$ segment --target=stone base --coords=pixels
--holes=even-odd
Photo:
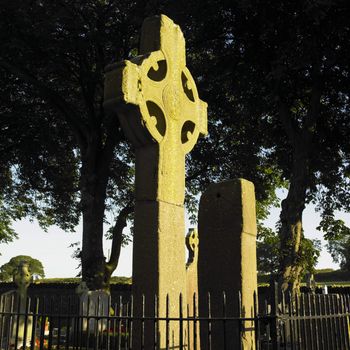
[[[25,316],[20,316],[16,317],[15,315],[12,325],[12,330],[10,340],[10,348],[14,348],[16,344],[16,335],[17,337],[17,349],[23,348],[24,343],[26,347],[27,347],[31,345],[32,332],[33,322],[33,318],[32,316],[28,316],[26,321]],[[26,340],[24,341],[24,337],[26,337]],[[17,325],[17,322],[19,322],[19,325]]]
[[[133,257],[133,285],[132,289],[134,298],[134,316],[139,318],[143,315],[151,317],[155,315],[162,317],[180,317],[179,297],[182,293],[183,307],[183,313],[185,317],[186,303],[186,283],[185,260],[184,207],[160,201],[137,201],[135,211],[135,227]],[[153,345],[155,339],[161,348],[166,348],[166,322],[162,321],[156,325],[152,322],[145,322],[144,327],[144,333],[145,349],[154,349]],[[180,335],[179,322],[170,322],[168,330],[170,349],[179,347]],[[133,346],[137,349],[141,347],[141,322],[134,322]],[[166,299],[168,295],[169,302],[167,307]],[[146,302],[142,305],[142,296]],[[157,305],[155,305],[155,296],[157,296]],[[157,332],[155,336],[155,327]],[[186,339],[184,335],[183,342]]]

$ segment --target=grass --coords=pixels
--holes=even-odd
[[[320,269],[322,270],[317,270],[314,276],[317,286],[327,285],[336,286],[350,286],[350,271],[335,270],[329,269]],[[258,282],[259,286],[265,286],[269,285],[270,274],[265,274],[263,275],[258,275]],[[302,283],[302,286],[306,284],[305,279]]]
[[[56,283],[54,284],[60,283],[64,284],[75,283],[79,283],[81,282],[81,278],[75,277],[73,278],[45,278],[37,280],[34,281],[35,284],[51,284]],[[131,278],[129,277],[119,276],[115,276],[111,278],[111,284],[131,284]]]

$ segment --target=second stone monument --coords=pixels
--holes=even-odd
[[[255,350],[255,331],[254,327],[255,303],[254,298],[257,294],[256,237],[257,233],[254,184],[244,179],[236,179],[210,185],[201,197],[199,209],[199,243],[198,266],[199,316],[205,318],[210,316],[219,320],[226,317],[225,322],[219,321],[212,321],[210,333],[206,323],[201,323],[201,349],[234,349]],[[209,334],[212,340],[210,346],[208,342]],[[245,321],[237,320],[244,317]],[[208,300],[210,294],[210,309]]]

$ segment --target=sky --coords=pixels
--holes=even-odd
[[[26,219],[14,223],[13,227],[18,234],[19,239],[7,244],[0,244],[0,266],[9,261],[13,257],[19,255],[28,255],[42,262],[45,273],[45,277],[49,278],[68,277],[76,277],[79,271],[77,268],[79,263],[77,259],[71,258],[75,248],[68,247],[73,243],[82,241],[82,225],[77,226],[75,233],[65,232],[56,226],[50,227],[47,232],[43,231],[36,222],[31,222]],[[127,247],[122,249],[118,267],[112,276],[131,276],[132,272],[132,244]],[[105,255],[107,257],[111,241],[104,240]]]
[[[56,227],[49,228],[47,232],[42,231],[37,223],[25,219],[12,224],[20,238],[9,244],[0,244],[0,266],[6,263],[13,257],[19,255],[28,255],[41,261],[44,267],[46,277],[50,278],[67,277],[75,277],[78,272],[77,267],[79,262],[71,257],[74,249],[69,247],[69,245],[81,240],[81,236],[82,228],[80,224],[76,229],[76,233],[68,233],[63,231]],[[338,265],[333,262],[331,256],[326,252],[325,245],[326,241],[322,240],[322,236],[316,229],[320,219],[319,215],[315,212],[315,208],[310,205],[305,210],[303,214],[303,221],[305,236],[309,238],[316,238],[321,240],[323,248],[317,267],[318,268],[332,268],[337,269]],[[112,276],[126,276],[128,277],[132,275],[132,243],[129,246],[122,249],[118,267]],[[273,229],[279,215],[280,209],[276,208],[271,210],[270,218],[264,223]],[[350,214],[338,213],[338,217],[344,220],[350,226]],[[110,241],[104,241],[105,254],[107,257],[110,246]],[[282,190],[279,194],[281,199],[287,192]],[[187,220],[186,231],[190,226]]]

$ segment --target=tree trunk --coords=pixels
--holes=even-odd
[[[82,273],[82,280],[86,282],[89,290],[104,290],[109,292],[110,283],[110,279],[118,264],[121,246],[123,241],[122,233],[127,224],[127,217],[133,210],[132,202],[121,210],[112,231],[112,250],[110,259],[107,263],[103,250],[103,227],[105,211],[105,203],[109,172],[110,162],[113,155],[114,143],[112,142],[102,145],[97,134],[89,138],[89,143],[82,153],[81,182],[81,201],[83,220],[83,233],[81,257]]]
[[[105,278],[105,273],[106,261],[103,250],[103,227],[105,207],[106,190],[108,179],[108,170],[109,162],[104,156],[102,143],[97,132],[92,132],[89,136],[86,148],[81,151],[82,155],[82,161],[80,185],[81,189],[81,205],[83,219],[82,250],[81,254],[82,276],[82,280],[85,281],[90,290],[108,290],[109,282]]]
[[[305,207],[305,203],[309,171],[308,141],[299,136],[294,144],[292,172],[290,180],[290,185],[287,197],[282,202],[282,208],[280,216],[281,225],[279,234],[281,241],[281,249],[280,272],[279,280],[282,291],[290,290],[294,295],[298,291],[302,269],[300,264],[301,258],[301,242],[303,238],[302,219],[302,214]]]
[[[105,191],[103,191],[97,183],[97,174],[91,173],[82,173],[81,183],[82,182],[81,196],[83,219],[82,260],[82,279],[86,282],[89,290],[106,289],[104,276],[105,264],[105,259],[103,251],[103,222],[105,206]]]
[[[103,224],[105,205],[104,206],[105,192],[97,186],[95,187],[91,185],[90,191],[82,191],[82,202],[84,203],[83,216],[83,240],[81,261],[82,265],[82,280],[86,282],[89,290],[104,290],[109,292],[110,284],[110,279],[118,264],[123,238],[122,233],[127,224],[127,217],[133,210],[133,206],[128,206],[122,209],[113,228],[112,249],[110,259],[108,263],[103,253]]]
[[[319,116],[322,86],[319,77],[319,64],[313,65],[313,83],[311,91],[309,108],[302,124],[293,123],[293,119],[290,110],[287,105],[278,96],[279,117],[290,143],[293,148],[293,160],[290,179],[290,185],[287,197],[282,202],[282,208],[280,216],[281,225],[279,233],[281,244],[281,252],[279,276],[279,283],[282,291],[290,290],[293,295],[299,290],[301,274],[303,267],[301,264],[301,243],[303,238],[302,219],[302,214],[305,207],[306,197],[309,182],[310,172],[310,157],[312,146],[312,141],[317,120]]]
[[[125,206],[120,212],[117,219],[115,224],[112,230],[112,244],[110,258],[106,265],[105,270],[105,279],[109,281],[112,274],[117,267],[120,255],[120,253],[123,241],[123,231],[127,224],[127,219],[129,215],[134,211],[134,207],[131,201],[130,203]]]

